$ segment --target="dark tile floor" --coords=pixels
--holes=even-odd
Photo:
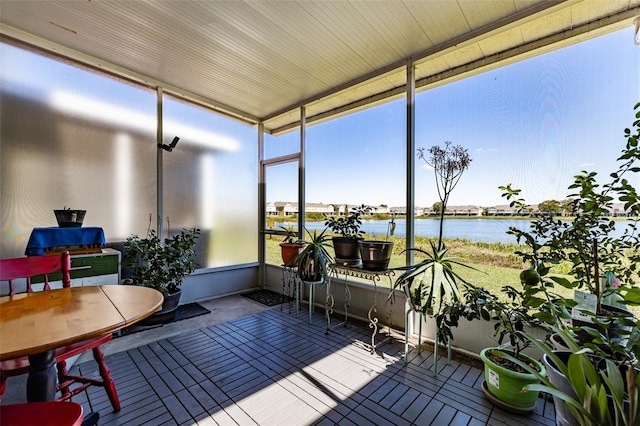
[[[483,377],[481,369],[455,361],[446,366],[446,359],[439,359],[440,372],[435,378],[432,371],[433,354],[428,351],[410,353],[411,362],[405,366],[402,358],[403,342],[401,337],[379,345],[374,356],[364,344],[333,332],[325,334],[326,323],[322,314],[316,312],[310,325],[304,312],[297,317],[276,307],[256,314],[179,335],[107,356],[122,404],[121,412],[113,413],[103,389],[93,387],[74,399],[83,404],[86,411],[98,411],[101,417],[99,425],[259,425],[467,425],[553,425],[553,404],[540,397],[534,411],[526,415],[514,415],[496,407],[487,400],[481,388]],[[369,329],[353,326],[341,330],[355,339],[370,342]],[[78,365],[84,375],[97,375],[97,365],[92,361]]]

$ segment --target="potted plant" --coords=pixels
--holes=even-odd
[[[328,250],[330,237],[327,233],[327,228],[321,231],[315,230],[312,232],[306,231],[309,238],[304,248],[293,261],[298,267],[298,275],[301,280],[307,282],[327,281],[328,277],[328,265],[334,261]]]
[[[306,244],[302,239],[298,238],[298,234],[293,228],[289,227],[286,228],[280,225],[279,228],[283,229],[286,233],[285,239],[280,243],[282,260],[285,266],[292,266],[294,265],[293,261],[300,253]]]
[[[127,280],[127,284],[140,285],[153,288],[161,292],[164,296],[163,308],[145,320],[145,324],[167,321],[172,319],[179,304],[183,279],[195,270],[195,244],[201,230],[194,228],[184,228],[178,234],[162,239],[158,237],[155,230],[149,229],[145,238],[134,235],[129,236],[124,243],[123,265],[128,269],[130,276]]]
[[[451,342],[452,337],[451,327],[456,326],[462,311],[461,307],[464,301],[463,295],[458,287],[458,283],[467,284],[465,280],[454,271],[454,266],[464,267],[474,269],[449,256],[443,240],[443,233],[444,213],[451,193],[459,181],[463,173],[469,166],[471,159],[466,149],[459,145],[454,146],[447,140],[444,147],[434,146],[427,151],[423,148],[418,149],[418,156],[434,169],[438,194],[442,204],[440,215],[439,234],[437,244],[430,242],[430,252],[419,248],[409,248],[417,254],[423,255],[425,259],[416,264],[401,268],[404,272],[395,280],[394,288],[403,288],[413,310],[435,318],[437,327],[436,342],[436,351],[439,340]],[[428,151],[430,158],[426,156]]]
[[[537,372],[539,376],[545,376],[546,372],[545,367],[538,361],[522,352],[533,343],[524,335],[525,327],[536,327],[540,323],[527,306],[523,305],[523,291],[519,290],[512,286],[504,286],[501,293],[507,296],[507,301],[501,300],[484,289],[478,288],[470,288],[466,293],[467,301],[465,315],[468,319],[481,318],[487,320],[496,320],[494,336],[498,338],[499,347],[489,347],[482,350],[480,356],[484,364],[485,380],[483,384],[483,389],[489,398],[498,405],[508,410],[522,412],[530,411],[535,407],[539,392],[535,391],[522,392],[523,386],[539,383],[539,378],[520,365],[525,364]],[[503,343],[508,343],[508,348],[502,348]],[[512,360],[517,359],[519,364]]]
[[[81,227],[87,210],[73,210],[64,206],[63,210],[53,210],[59,227],[63,228],[76,227]]]
[[[386,238],[384,241],[370,240],[364,240],[359,242],[359,249],[362,260],[362,268],[371,271],[382,271],[387,270],[393,250],[394,243],[389,240],[389,236],[392,236],[395,230],[395,214],[392,214],[387,229]]]
[[[359,247],[359,242],[364,240],[361,229],[362,221],[361,217],[368,214],[372,211],[373,207],[364,204],[352,208],[346,216],[325,216],[325,226],[330,229],[335,233],[340,235],[332,238],[335,255],[335,260],[338,264],[346,266],[361,266],[361,257]]]
[[[574,214],[573,220],[559,220],[550,216],[543,216],[532,222],[531,229],[527,231],[511,228],[509,232],[526,245],[527,250],[517,252],[540,278],[539,285],[530,287],[524,301],[534,308],[541,308],[540,318],[553,325],[565,320],[581,327],[582,344],[602,345],[602,339],[612,340],[603,335],[620,328],[624,330],[634,326],[634,321],[627,311],[611,304],[618,302],[631,302],[640,300],[640,289],[636,287],[637,273],[636,265],[640,262],[640,237],[637,230],[638,218],[640,214],[640,197],[631,183],[632,174],[640,172],[640,168],[636,164],[640,159],[638,140],[640,136],[640,119],[634,122],[635,134],[625,128],[628,141],[618,160],[620,164],[616,171],[610,174],[611,180],[600,186],[595,172],[582,171],[568,188],[574,193],[569,195],[568,203]],[[630,218],[625,223],[608,219],[614,201],[621,201],[634,219]],[[520,191],[508,185],[499,188],[505,191],[503,195],[521,210],[527,207],[525,201],[518,198]],[[553,291],[556,285],[569,289],[583,291],[578,295],[588,303],[583,303],[563,297]],[[560,264],[568,265],[569,271],[563,274],[551,274],[551,267]],[[640,102],[635,109],[640,109]],[[640,118],[640,110],[636,116]]]
[[[612,304],[640,304],[640,289],[637,285],[637,265],[640,260],[640,239],[637,226],[640,215],[640,197],[632,184],[634,172],[639,174],[640,104],[638,102],[634,132],[625,128],[626,145],[618,159],[620,165],[610,176],[610,181],[601,184],[595,172],[580,172],[569,187],[572,192],[567,203],[573,211],[573,220],[559,220],[550,216],[543,216],[532,222],[530,231],[522,231],[512,228],[508,231],[526,246],[517,253],[532,266],[522,274],[523,281],[530,283],[524,287],[523,305],[535,310],[534,314],[549,333],[553,333],[569,351],[563,359],[551,352],[551,347],[530,338],[539,347],[544,350],[550,378],[543,386],[554,386],[559,390],[555,416],[564,424],[577,424],[576,419],[586,422],[581,424],[610,424],[616,420],[605,414],[606,401],[630,401],[633,405],[637,400],[637,394],[621,394],[619,383],[606,383],[626,376],[635,364],[640,353],[638,322],[629,312]],[[623,202],[625,208],[635,219],[629,218],[627,222],[618,222],[608,218],[615,201]],[[513,206],[523,209],[528,206],[519,196],[520,191],[508,185],[501,188]],[[580,301],[564,297],[555,290],[557,286],[579,291]],[[551,272],[555,265],[566,266],[568,270],[560,274]],[[637,421],[637,413],[630,413],[625,419]],[[576,408],[575,399],[585,410]],[[608,413],[618,410],[610,407]],[[570,403],[566,395],[575,400]]]
[[[640,424],[640,393],[637,388],[640,381],[640,370],[631,365],[622,367],[609,358],[598,359],[589,349],[581,348],[568,329],[553,327],[556,334],[560,336],[568,350],[564,351],[553,350],[544,342],[529,335],[526,337],[544,353],[543,358],[548,373],[546,377],[538,375],[541,383],[528,385],[523,390],[528,391],[532,390],[545,392],[553,396],[556,415],[556,424],[566,426],[578,426],[582,425],[603,426],[623,425],[628,426]],[[536,370],[530,370],[528,365],[521,364],[522,368],[529,370],[531,374],[537,375]]]

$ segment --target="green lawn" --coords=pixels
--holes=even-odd
[[[444,242],[449,249],[449,254],[476,270],[460,267],[455,269],[465,280],[474,285],[485,289],[498,296],[502,294],[501,289],[506,285],[511,285],[517,288],[520,284],[519,275],[522,269],[527,267],[514,252],[524,247],[516,244],[484,243],[473,242],[464,240],[448,240]],[[282,264],[279,244],[281,240],[280,236],[271,239],[267,238],[267,263],[278,265]],[[405,266],[405,255],[403,251],[405,243],[404,239],[393,237],[394,245],[394,251],[390,263],[391,268]],[[427,238],[416,237],[416,247],[427,250],[430,246]],[[556,286],[555,291],[563,296],[568,298],[572,297],[573,291]],[[636,315],[640,315],[640,307],[629,307]],[[559,274],[566,272],[561,266],[552,272]],[[383,286],[388,284],[383,280],[378,284]],[[416,262],[420,261],[420,255],[416,255]],[[332,247],[329,252],[333,255]],[[367,283],[371,282],[360,280]]]
[[[519,273],[527,267],[514,252],[525,247],[515,244],[472,242],[466,240],[445,240],[445,244],[449,251],[449,255],[477,270],[460,267],[454,270],[471,284],[484,288],[494,294],[500,296],[502,287],[506,285],[513,285],[516,289],[520,284]],[[405,256],[403,252],[406,240],[392,236],[390,240],[394,241],[394,249],[389,267],[393,268],[405,266]],[[282,238],[275,236],[271,239],[267,238],[267,263],[281,265],[282,263],[279,244]],[[430,251],[429,239],[424,237],[416,237],[416,247]],[[556,287],[556,292],[566,297],[572,297],[572,291]],[[567,267],[558,266],[552,269],[552,273],[562,274],[567,272]],[[420,254],[416,252],[415,263],[422,259]],[[631,310],[640,314],[640,307]],[[333,256],[333,249],[329,241],[330,252]]]
[[[464,263],[477,269],[477,271],[460,267],[456,271],[472,284],[483,287],[492,292],[497,294],[503,286],[508,284],[519,285],[519,274],[522,268],[522,264],[518,257],[513,254],[518,246],[514,244],[500,244],[480,243],[458,240],[451,240],[446,242],[450,255],[458,258]],[[399,238],[391,238],[394,242],[394,251],[390,263],[391,268],[405,266],[405,255],[403,251],[406,240]],[[275,237],[271,239],[267,238],[267,263],[281,265],[282,263],[279,244],[281,239]],[[417,237],[415,246],[426,250],[429,246],[428,239]],[[420,260],[420,254],[416,252],[416,261]],[[331,248],[330,253],[334,255]]]

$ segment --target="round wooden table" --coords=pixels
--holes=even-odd
[[[74,287],[0,297],[0,360],[6,360],[29,355],[30,369],[27,385],[29,402],[52,400],[55,395],[56,374],[55,369],[55,349],[63,346],[104,335],[131,325],[147,317],[160,308],[163,302],[163,294],[153,289],[144,287],[124,285]]]

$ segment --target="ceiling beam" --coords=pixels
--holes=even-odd
[[[640,6],[631,9],[574,27],[516,47],[468,63],[451,69],[418,79],[416,83],[416,89],[422,91],[461,79],[467,76],[483,72],[523,60],[546,51],[576,43],[588,38],[592,38],[633,25],[634,18],[640,16]],[[307,125],[315,124],[385,102],[404,95],[407,88],[403,85],[312,116],[307,117]],[[295,121],[275,128],[270,129],[269,133],[276,135],[282,134],[295,129],[300,125]]]
[[[389,72],[400,69],[405,66],[407,60],[411,60],[415,63],[435,54],[443,54],[452,49],[458,48],[468,43],[478,41],[508,29],[512,26],[524,22],[542,13],[548,13],[554,9],[576,0],[553,0],[540,3],[485,26],[481,27],[441,44],[419,52],[408,58],[404,58],[384,67],[351,80],[308,98],[302,100],[272,113],[262,118],[264,122],[303,106],[308,106],[314,102],[342,91],[354,87],[374,78],[378,78]]]

